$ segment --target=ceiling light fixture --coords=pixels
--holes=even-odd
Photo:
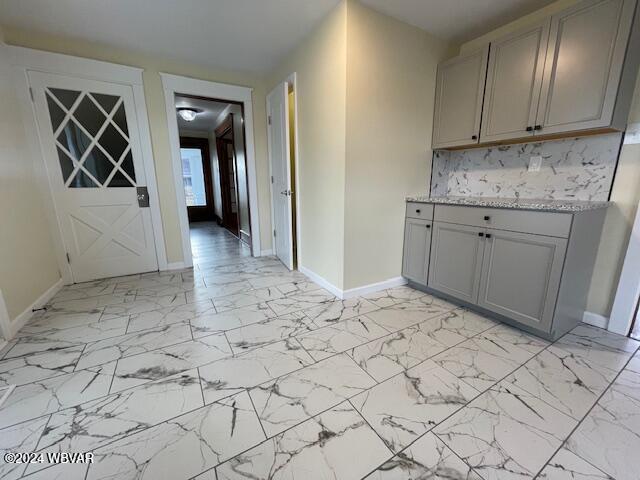
[[[177,114],[185,121],[190,122],[194,120],[200,111],[196,109],[192,108],[177,108]]]

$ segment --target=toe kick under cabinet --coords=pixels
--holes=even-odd
[[[405,224],[403,275],[412,285],[501,319],[549,339],[556,339],[582,321],[603,223],[605,210],[601,209],[567,213],[510,209],[425,204],[408,202]]]

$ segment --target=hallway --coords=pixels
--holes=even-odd
[[[227,230],[213,222],[195,222],[190,224],[190,237],[194,269],[199,270],[203,270],[209,267],[219,265],[228,265],[241,262],[251,258],[251,251],[249,246],[242,242],[235,236]]]

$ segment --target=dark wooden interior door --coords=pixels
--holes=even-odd
[[[236,159],[233,132],[233,116],[231,113],[227,118],[216,130],[216,145],[218,157],[220,180],[220,186],[222,202],[222,225],[238,237],[239,233],[239,223],[237,190]]]
[[[222,221],[223,226],[229,230],[237,236],[239,234],[237,202],[237,194],[235,178],[235,165],[233,151],[233,141],[226,138],[217,138],[216,141],[219,161],[223,220]]]
[[[183,177],[189,222],[210,221],[215,220],[215,216],[212,173],[208,139],[203,138],[181,137],[180,142]]]

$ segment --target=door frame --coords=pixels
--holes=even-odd
[[[297,76],[297,72],[293,72],[284,80],[292,89],[294,93],[294,120],[293,118],[295,136],[294,137],[294,186],[293,184],[295,207],[295,228],[296,248],[295,247],[296,263],[298,269],[303,268],[302,259],[301,234],[302,224],[301,220],[300,181],[299,182],[300,174],[299,138],[298,101]],[[273,184],[269,181],[270,203],[270,208],[272,224],[275,212],[273,198]],[[272,176],[272,169],[271,148],[268,144],[269,178]],[[269,126],[268,122],[269,102],[267,93],[266,103],[267,115],[267,141],[270,142],[268,131]],[[272,227],[271,231],[272,247],[271,254],[275,255],[275,240]],[[289,132],[287,132],[287,138],[289,138]]]
[[[184,191],[181,172],[178,125],[175,110],[175,95],[180,94],[209,98],[221,101],[229,101],[243,104],[246,150],[249,203],[251,232],[252,256],[261,256],[260,237],[256,162],[255,158],[254,129],[252,98],[253,88],[214,82],[165,73],[160,73],[165,99],[165,103],[176,195],[176,200],[181,234],[184,268],[193,266],[187,210],[184,200]]]
[[[207,202],[207,206],[197,206],[187,207],[188,213],[190,208],[194,212],[200,211],[210,215],[212,218],[215,217],[215,201],[213,191],[213,177],[211,165],[210,147],[208,138],[194,137],[185,135],[180,137],[180,148],[186,148],[197,149],[201,152],[205,191],[205,195]],[[190,220],[193,221],[201,221],[199,220]]]
[[[131,87],[133,92],[134,106],[150,203],[150,210],[157,262],[160,271],[170,269],[167,260],[164,235],[148,120],[148,116],[142,78],[143,69],[129,66],[15,46],[6,46],[14,72],[14,82],[26,131],[34,132],[38,142],[29,142],[29,153],[32,158],[34,174],[52,236],[57,263],[64,284],[74,283],[70,265],[67,261],[62,232],[57,210],[55,206],[52,187],[45,162],[45,157],[38,127],[35,105],[32,99],[28,75],[29,71],[37,71],[50,74],[64,75],[77,78],[122,84]]]
[[[630,334],[640,297],[640,202],[636,211],[634,223],[630,234],[629,241],[624,260],[615,297],[607,327],[609,331],[626,336]]]

